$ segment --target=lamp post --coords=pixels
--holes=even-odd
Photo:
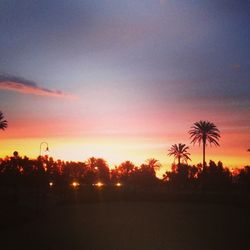
[[[39,156],[41,156],[42,146],[44,143],[46,146],[46,151],[49,151],[49,147],[47,142],[41,142],[40,145],[40,152]]]

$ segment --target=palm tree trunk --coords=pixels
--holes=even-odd
[[[178,156],[178,166],[180,166],[180,158],[182,157]]]
[[[205,159],[205,152],[206,142],[207,141],[203,140],[203,169],[204,169],[206,164]]]

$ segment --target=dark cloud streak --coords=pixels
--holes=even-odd
[[[37,84],[32,81],[24,79],[19,77],[13,76],[0,75],[0,89],[5,90],[13,91],[25,94],[30,94],[42,96],[55,97],[64,98],[68,98],[73,99],[71,98],[76,98],[76,96],[57,90],[52,90],[45,88],[44,88],[37,86]]]

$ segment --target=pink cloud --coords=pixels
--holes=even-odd
[[[1,77],[0,75],[0,89],[6,90],[13,91],[25,94],[31,94],[35,95],[52,97],[67,98],[73,99],[77,97],[76,96],[71,94],[62,92],[62,91],[46,89],[47,88],[42,88],[36,85],[35,83],[14,77]]]

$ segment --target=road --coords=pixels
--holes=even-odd
[[[97,203],[76,205],[62,205],[57,207],[45,216],[39,218],[22,226],[7,229],[1,232],[1,249],[18,249],[33,250],[37,249],[50,250],[62,250],[67,249],[71,250],[86,249],[119,249],[123,250],[132,249],[150,249],[155,250],[159,249],[182,250],[217,250],[230,249],[239,250],[250,249],[250,234],[249,213],[246,209],[238,207],[212,204],[156,202],[101,202]]]

